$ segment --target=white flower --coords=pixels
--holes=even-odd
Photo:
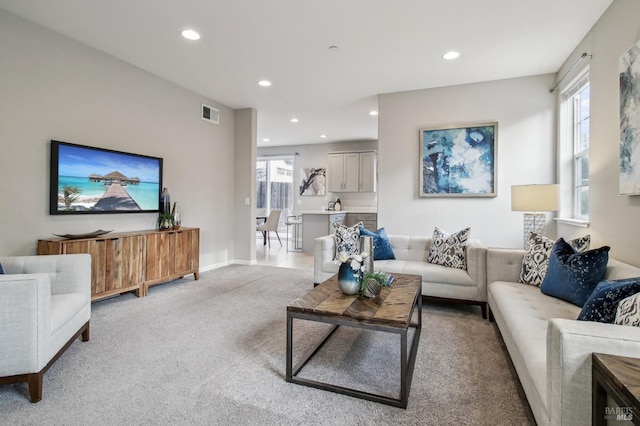
[[[357,271],[360,269],[361,265],[361,264],[357,259],[353,259],[350,264],[351,268],[355,271]]]

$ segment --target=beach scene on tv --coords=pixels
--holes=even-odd
[[[159,159],[136,156],[120,153],[60,144],[58,159],[58,198],[57,207],[58,211],[151,211],[158,210],[160,187],[160,163]]]

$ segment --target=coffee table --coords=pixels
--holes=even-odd
[[[406,408],[415,364],[422,323],[421,319],[422,307],[421,287],[422,281],[419,275],[394,274],[395,279],[392,286],[383,288],[379,296],[374,299],[367,299],[361,296],[346,296],[337,287],[337,274],[307,292],[287,306],[286,381],[402,408]],[[303,378],[297,375],[330,338],[339,326],[344,326],[392,333],[400,335],[400,396],[396,398]],[[319,343],[305,354],[297,365],[293,367],[293,331],[294,319],[334,324]],[[408,354],[408,330],[414,328],[410,351]],[[413,322],[413,316],[417,309],[417,320]]]

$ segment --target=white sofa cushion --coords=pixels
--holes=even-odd
[[[456,285],[463,286],[474,286],[476,285],[465,270],[438,265],[420,261],[400,260],[381,260],[374,262],[374,269],[379,269],[392,274],[396,273],[420,275],[423,281]]]
[[[512,359],[517,353],[524,369],[518,367],[514,358],[514,363],[523,387],[533,389],[537,395],[534,401],[530,398],[533,407],[535,402],[545,409],[547,394],[546,372],[547,370],[546,345],[548,322],[551,318],[562,318],[575,320],[580,312],[580,308],[568,302],[552,297],[543,294],[538,287],[512,282],[499,281],[488,284],[489,301],[493,314],[505,324],[499,328]]]

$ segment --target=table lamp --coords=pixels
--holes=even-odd
[[[512,211],[524,211],[524,248],[527,249],[529,238],[531,233],[541,233],[546,223],[546,217],[544,212],[558,210],[558,184],[532,184],[530,185],[516,185],[511,187],[511,207]]]

